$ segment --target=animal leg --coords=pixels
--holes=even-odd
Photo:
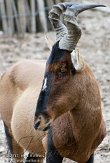
[[[92,154],[87,162],[85,162],[86,163],[94,163],[94,154]],[[84,162],[77,162],[80,163],[84,163]]]
[[[63,159],[63,157],[59,156],[61,155],[57,153],[59,152],[53,150],[53,151],[48,152],[50,151],[48,151],[46,155],[46,163],[62,163]]]
[[[63,159],[63,158],[58,152],[54,145],[53,138],[52,128],[50,128],[48,132],[47,146],[47,150],[45,151],[47,151],[46,158],[46,163],[62,163]]]
[[[19,145],[14,139],[12,140],[13,150],[12,156],[16,161],[16,163],[23,163],[24,155],[24,149],[20,147],[22,146],[19,146]]]
[[[32,155],[34,154],[31,154],[29,153],[25,161],[25,163],[43,163],[43,161],[44,157],[41,157],[37,156],[39,157]]]
[[[10,160],[14,160],[12,159],[16,160],[17,163],[22,163],[24,151],[14,139],[12,135],[9,130],[9,129],[5,123],[4,124],[4,125],[6,137],[8,149],[8,157],[7,157],[10,163]]]
[[[89,159],[86,163],[94,163],[94,154],[92,154]]]

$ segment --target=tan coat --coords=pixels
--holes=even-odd
[[[41,131],[35,130],[33,126],[34,124],[34,116],[38,97],[41,89],[44,72],[45,66],[45,61],[32,61],[26,60],[16,64],[9,69],[1,76],[0,83],[0,110],[1,116],[3,120],[7,126],[11,135],[13,139],[13,150],[14,154],[22,154],[23,150],[27,150],[31,153],[42,155],[44,155],[47,148],[47,138],[45,137],[46,133]],[[80,163],[84,163],[90,156],[101,142],[103,139],[106,133],[101,110],[101,105],[99,89],[96,81],[89,67],[85,63],[85,68],[82,73],[82,77],[84,74],[88,75],[88,80],[92,79],[91,80],[91,88],[88,89],[85,94],[82,94],[84,89],[87,88],[82,88],[82,92],[80,92],[81,96],[87,96],[88,99],[91,94],[86,94],[87,92],[95,94],[99,97],[99,104],[97,104],[97,101],[91,101],[91,103],[85,103],[84,98],[79,103],[78,110],[70,111],[65,113],[55,120],[52,126],[54,134],[53,139],[54,144],[59,153],[63,156],[67,157]],[[95,105],[96,104],[100,107],[97,109],[94,107],[88,111],[86,111],[84,105],[91,105],[91,104]],[[82,86],[85,81],[85,78],[81,78],[82,82]],[[75,79],[78,83],[77,79],[79,74],[78,74]],[[88,92],[92,87],[93,91]],[[43,145],[41,144],[43,139]],[[95,100],[94,96],[93,99],[92,100]],[[89,108],[92,106],[88,106]]]

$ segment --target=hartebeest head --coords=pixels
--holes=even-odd
[[[79,54],[79,52],[76,48],[78,42],[81,36],[81,30],[78,25],[77,22],[76,18],[78,14],[85,10],[90,9],[96,7],[101,7],[104,5],[88,4],[66,3],[59,3],[58,5],[54,5],[52,9],[49,14],[49,17],[54,28],[56,32],[57,41],[54,45],[52,49],[51,53],[47,61],[45,73],[42,87],[38,100],[35,115],[35,127],[36,129],[47,130],[52,121],[64,113],[74,108],[78,105],[80,98],[80,91],[82,86],[81,79],[84,78],[85,83],[86,81],[86,74],[84,70],[85,68],[85,64],[82,58]],[[64,18],[65,26],[60,20],[60,16],[63,15],[63,20]]]

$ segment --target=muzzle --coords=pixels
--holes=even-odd
[[[34,124],[34,128],[37,130],[43,131],[47,131],[49,129],[52,122],[49,117],[50,116],[45,115],[47,116],[43,115],[39,115],[38,117],[35,116]]]

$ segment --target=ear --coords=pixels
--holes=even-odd
[[[0,74],[0,81],[2,79],[6,72],[2,72],[4,73]]]
[[[46,32],[45,34],[45,38],[47,45],[50,50],[51,51],[54,44],[52,40],[48,38]]]
[[[73,50],[71,54],[71,59],[74,66],[77,72],[79,72],[83,70],[84,68],[84,61],[81,55],[80,54],[79,49],[75,49],[77,50]]]

